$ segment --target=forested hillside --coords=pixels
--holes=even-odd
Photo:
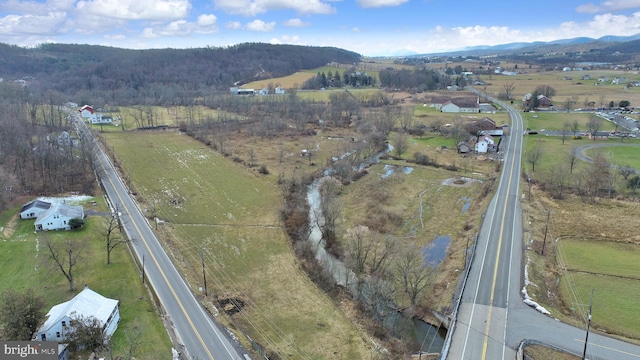
[[[7,80],[27,80],[30,90],[41,96],[47,93],[47,98],[68,99],[94,104],[107,103],[129,104],[181,102],[212,91],[228,91],[230,86],[256,80],[282,76],[301,70],[315,68],[331,62],[352,63],[359,61],[359,54],[337,48],[248,43],[222,48],[166,49],[135,50],[89,45],[63,44],[44,44],[34,48],[24,48],[0,43],[0,78]]]

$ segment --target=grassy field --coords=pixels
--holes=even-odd
[[[515,87],[512,98],[516,101],[520,101],[525,94],[531,93],[540,85],[548,85],[556,90],[556,95],[552,97],[553,104],[561,108],[565,107],[567,100],[574,102],[573,108],[586,107],[585,103],[592,101],[599,107],[608,105],[611,100],[617,103],[622,100],[629,100],[634,107],[640,105],[640,88],[635,87],[627,89],[623,85],[601,84],[595,87],[598,77],[607,76],[611,79],[617,77],[624,77],[629,81],[640,80],[640,75],[632,72],[609,70],[570,72],[545,72],[538,69],[527,69],[522,65],[516,70],[520,73],[515,76],[506,76],[493,74],[480,76],[488,84],[477,88],[491,94],[496,95],[504,91],[505,84],[513,84]],[[589,75],[592,80],[581,80],[582,75]],[[505,65],[502,69],[508,69],[509,65]],[[570,76],[571,80],[564,80]]]
[[[586,319],[584,304],[588,304],[592,290],[594,290],[592,313],[592,328],[612,334],[634,339],[640,338],[640,327],[635,316],[637,309],[637,302],[640,297],[640,289],[638,285],[639,280],[634,280],[578,273],[570,273],[563,277],[560,285],[564,298],[574,300],[569,304],[578,318]],[[583,306],[581,313],[577,307]]]
[[[614,146],[596,149],[589,149],[585,150],[585,154],[593,158],[598,152],[603,151],[609,156],[613,164],[620,166],[629,166],[635,169],[640,169],[640,147]],[[635,144],[640,145],[640,140],[635,139],[631,140],[627,139],[625,143]],[[620,139],[615,139],[615,143],[620,143]]]
[[[340,73],[341,78],[345,71],[349,69],[326,65],[318,68],[296,72],[296,73],[286,76],[277,78],[273,78],[266,80],[260,80],[248,83],[243,85],[242,88],[251,89],[260,89],[267,88],[269,84],[273,84],[275,86],[279,86],[285,89],[298,89],[302,86],[304,82],[320,73],[324,73],[328,75],[330,71],[333,74]],[[365,63],[356,67],[357,71],[363,71],[377,80],[379,71],[373,66],[367,66]]]
[[[562,131],[565,123],[571,124],[576,120],[579,124],[579,132],[587,131],[588,127],[588,123],[591,115],[590,113],[562,112],[531,112],[522,114],[524,127],[527,128],[538,131],[542,129]],[[615,128],[615,124],[602,118],[602,125],[600,131],[613,131]],[[567,128],[568,133],[571,135],[570,128]]]
[[[85,284],[104,296],[120,300],[121,321],[113,338],[114,344],[114,355],[124,355],[128,348],[127,334],[132,334],[136,331],[141,331],[143,344],[136,355],[137,359],[153,359],[171,357],[171,342],[145,288],[141,283],[138,270],[134,265],[126,246],[121,246],[114,249],[111,257],[112,263],[107,265],[104,241],[99,233],[102,218],[90,216],[82,230],[33,233],[33,220],[21,220],[13,216],[19,211],[19,206],[3,213],[0,217],[0,224],[3,230],[0,239],[0,270],[3,275],[0,285],[0,292],[9,289],[20,290],[32,288],[47,301],[47,308],[70,299],[80,291]],[[83,259],[75,270],[75,283],[77,291],[71,292],[67,281],[59,270],[47,267],[43,261],[48,255],[45,243],[47,237],[54,243],[67,239],[85,239],[88,245],[83,254]],[[96,197],[97,206],[87,203],[83,204],[86,209],[104,209],[103,201]]]
[[[148,133],[111,133],[106,137],[136,188],[138,199],[148,208],[149,201],[155,201],[162,223],[160,233],[177,264],[195,292],[201,283],[200,258],[203,253],[207,270],[212,283],[210,291],[220,298],[238,298],[246,305],[241,312],[226,320],[232,328],[239,327],[248,332],[251,337],[276,352],[283,358],[362,358],[367,356],[370,346],[340,309],[335,306],[300,270],[291,252],[291,248],[278,219],[280,197],[276,174],[265,176],[226,159],[191,138],[173,131]]]
[[[439,170],[418,165],[411,166],[414,170],[407,174],[400,170],[388,176],[388,166],[404,167],[409,164],[399,161],[385,161],[371,167],[366,176],[344,189],[344,194],[341,198],[345,205],[343,211],[345,229],[361,225],[367,226],[372,230],[394,235],[401,241],[407,244],[412,243],[421,248],[429,244],[438,236],[445,235],[451,236],[451,242],[448,247],[445,260],[440,266],[434,285],[426,293],[426,302],[433,309],[444,312],[449,305],[455,287],[446,285],[456,281],[457,275],[464,265],[464,250],[468,238],[472,238],[479,227],[480,215],[485,208],[487,199],[479,195],[483,186],[483,181],[469,180],[463,185],[457,186],[445,180],[466,176],[470,178],[478,177],[471,172]],[[403,304],[403,300],[399,296],[398,303]]]
[[[525,143],[523,155],[523,163],[526,169],[531,169],[531,164],[526,162],[527,154],[538,146],[542,149],[542,156],[535,166],[537,171],[556,166],[568,166],[567,157],[571,151],[572,147],[588,146],[594,144],[611,144],[613,145],[599,148],[585,149],[585,155],[592,157],[599,152],[603,152],[607,154],[614,165],[629,166],[640,170],[640,161],[637,155],[640,151],[639,147],[614,146],[621,143],[620,138],[613,138],[606,140],[591,141],[585,137],[581,139],[572,139],[569,135],[563,145],[561,136],[547,136],[540,134],[534,135],[526,135],[524,138]],[[640,144],[640,140],[636,139],[625,139],[623,143],[634,144]],[[578,160],[576,171],[588,165],[586,163]]]

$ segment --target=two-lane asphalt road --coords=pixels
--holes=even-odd
[[[510,136],[506,137],[508,143],[501,146],[504,154],[503,168],[496,193],[489,206],[478,238],[478,242],[467,285],[463,292],[462,301],[458,314],[457,325],[449,355],[449,359],[511,359],[515,357],[515,352],[506,346],[508,309],[509,302],[518,300],[522,235],[521,215],[518,200],[518,189],[522,148],[521,136],[513,136],[522,132],[522,121],[518,112],[509,109],[512,120]]]
[[[456,360],[461,359],[515,359],[517,349],[524,340],[536,341],[562,349],[581,356],[584,349],[586,330],[562,323],[533,309],[524,303],[520,295],[522,284],[523,231],[519,186],[523,137],[523,127],[521,115],[509,106],[494,99],[490,99],[507,109],[512,120],[510,132],[504,151],[503,169],[497,189],[484,218],[470,272],[462,297],[451,345],[447,358]],[[640,360],[640,347],[591,332],[589,336],[586,358],[606,360]]]
[[[111,202],[120,212],[122,224],[127,234],[132,241],[132,246],[140,262],[144,262],[144,273],[146,279],[154,290],[181,346],[176,346],[178,351],[187,355],[180,358],[195,359],[237,360],[244,359],[229,340],[221,328],[217,326],[199,303],[174,266],[152,231],[148,223],[138,208],[109,160],[91,136],[85,124],[77,116],[76,123],[78,132],[83,132],[87,135],[84,139],[93,143],[98,165],[98,175]],[[171,358],[170,353],[163,358]]]

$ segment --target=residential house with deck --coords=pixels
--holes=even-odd
[[[53,341],[64,342],[72,326],[71,321],[77,318],[89,318],[94,317],[101,323],[104,335],[111,337],[116,330],[120,320],[119,307],[119,301],[114,299],[107,298],[85,286],[83,290],[70,300],[66,302],[53,306],[46,315],[44,324],[40,328],[36,334],[34,341]]]
[[[84,211],[82,206],[72,206],[62,203],[53,203],[49,208],[41,212],[37,217],[34,225],[35,227],[35,231],[62,230],[71,230],[70,220],[75,218],[80,219],[84,219]]]

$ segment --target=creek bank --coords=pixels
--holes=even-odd
[[[320,188],[323,182],[329,179],[332,172],[330,168],[324,172],[322,176],[314,180],[307,188],[307,200],[309,207],[309,221],[310,231],[307,240],[311,243],[315,258],[330,275],[336,283],[348,291],[354,298],[358,298],[361,284],[356,274],[339,259],[327,252],[325,242],[322,237],[322,227],[326,223],[322,211]],[[440,353],[444,345],[447,330],[443,327],[437,327],[421,319],[414,317],[408,317],[402,314],[394,303],[388,303],[378,312],[377,321],[390,330],[393,336],[402,339],[409,340],[410,350],[415,352],[426,351]],[[394,149],[389,145],[386,151],[381,152],[353,168],[361,171],[380,161],[380,157]],[[438,263],[444,259],[450,238],[447,237],[447,242],[442,244],[438,243],[436,249],[425,251],[429,253],[436,250]],[[398,167],[389,168],[385,166],[385,175],[390,176],[397,171]],[[400,171],[409,175],[414,169],[410,167],[400,167]],[[444,246],[444,254],[442,254],[442,246]]]

